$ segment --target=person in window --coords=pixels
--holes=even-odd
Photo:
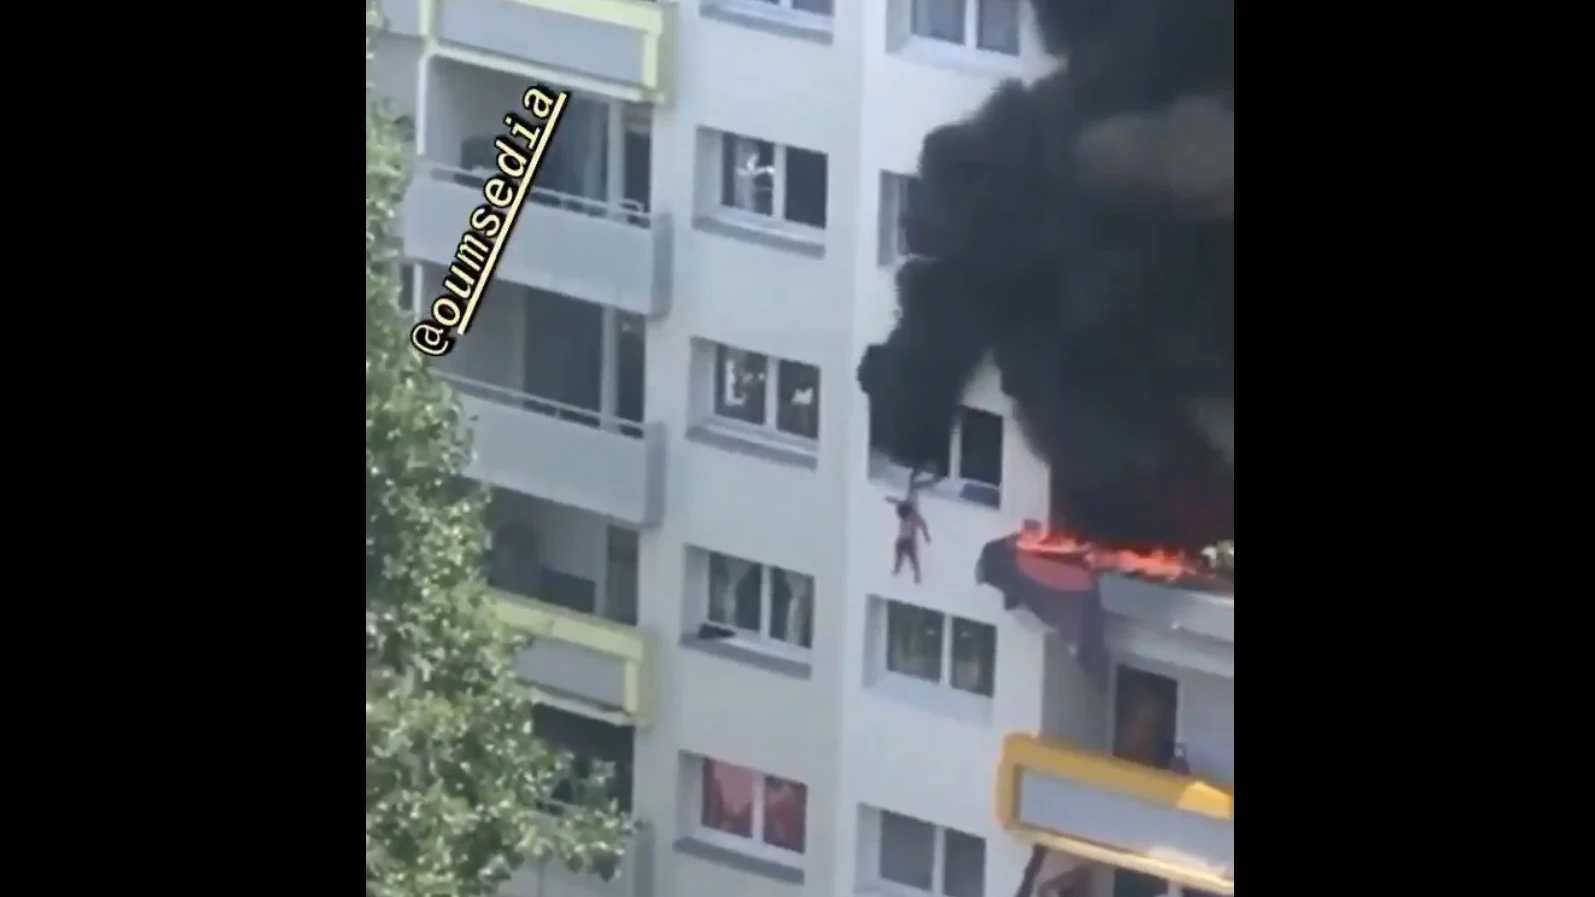
[[[898,534],[894,544],[893,577],[899,574],[905,560],[911,565],[915,583],[921,583],[921,569],[917,551],[918,539],[922,534],[927,545],[931,542],[926,522],[918,507],[918,493],[920,489],[936,482],[941,478],[933,473],[922,479],[920,470],[916,469],[910,472],[907,494],[904,500],[888,499],[895,507],[898,520]]]

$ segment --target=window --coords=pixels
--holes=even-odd
[[[980,410],[966,407],[960,409],[954,462],[956,475],[967,482],[1000,488],[1002,481],[1002,456],[1003,424],[1000,416]]]
[[[804,363],[770,358],[762,354],[719,345],[715,348],[713,413],[718,418],[767,429],[808,440],[817,440],[819,427],[820,373],[816,367]]]
[[[916,37],[955,44],[980,50],[1014,56],[1019,54],[1019,0],[911,0],[910,32]]]
[[[618,220],[640,227],[650,227],[651,110],[647,105],[613,102],[575,93],[570,100],[560,126],[560,139],[551,143],[538,170],[536,183],[531,192],[532,202],[566,211]],[[495,136],[480,136],[464,141],[462,167],[469,169],[496,169]]]
[[[880,811],[880,843],[878,875],[882,881],[927,893],[947,897],[984,897],[984,840],[978,837],[887,811]]]
[[[936,491],[995,508],[1000,507],[1003,467],[1003,447],[1004,425],[1001,416],[974,408],[962,407],[958,412],[946,451],[938,457],[930,459],[931,466],[938,471],[950,471],[949,480]],[[906,485],[907,471],[889,462],[881,455],[872,460],[872,476],[884,476],[888,479],[903,479]],[[875,407],[871,406],[872,447],[874,431],[878,428]]]
[[[1177,756],[1178,748],[1179,688],[1176,679],[1122,665],[1115,665],[1113,682],[1113,755],[1138,763],[1164,769],[1169,768]]]
[[[883,265],[893,264],[912,255],[906,237],[905,219],[913,206],[914,193],[918,184],[918,177],[882,171],[880,213],[881,217],[879,262]]]
[[[814,228],[825,228],[827,212],[827,160],[824,154],[732,134],[722,134],[721,139],[721,205],[736,214],[783,221]]]
[[[902,602],[887,600],[886,605],[886,647],[885,664],[888,672],[940,685],[950,685],[953,689],[985,697],[993,696],[996,631],[991,625],[964,619]]]
[[[708,620],[738,636],[805,649],[812,647],[812,606],[814,582],[810,576],[710,552],[708,583]]]
[[[705,757],[701,762],[702,791],[699,823],[702,833],[709,839],[739,848],[753,847],[772,848],[777,855],[802,855],[806,848],[806,788],[804,784]]]

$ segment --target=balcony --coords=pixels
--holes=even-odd
[[[668,216],[534,187],[500,256],[494,278],[559,293],[652,318],[668,313],[671,281],[669,272],[671,223]],[[446,266],[452,263],[473,209],[482,204],[482,175],[419,159],[403,208],[404,252],[408,257]]]
[[[1234,625],[1235,605],[1233,597],[1107,573],[1098,578],[1097,589],[1104,610],[1108,613],[1107,636],[1111,651],[1127,656],[1139,657],[1183,669],[1194,670],[1230,680],[1234,678]]]
[[[498,897],[652,897],[653,891],[649,863],[652,851],[652,828],[645,822],[641,822],[626,847],[626,852],[615,870],[573,870],[560,863],[552,862],[542,866],[527,866],[517,871],[500,889]]]
[[[665,439],[661,424],[640,424],[501,387],[452,375],[442,375],[460,392],[463,411],[474,437],[474,452],[466,474],[491,485],[592,512],[639,527],[657,525],[663,510]]]
[[[546,79],[581,89],[595,90],[638,102],[662,102],[668,95],[668,65],[673,38],[674,7],[643,0],[432,0],[431,34],[444,43],[527,64],[537,70],[546,70]]]
[[[1038,845],[1118,868],[1139,872],[1216,894],[1234,895],[1234,791],[1190,777],[1013,733],[1004,739],[997,777],[996,800],[998,820],[1011,832]]]
[[[500,619],[531,638],[529,646],[516,658],[516,673],[551,703],[566,710],[621,725],[647,725],[651,720],[643,685],[649,650],[647,636],[638,628],[496,589]]]

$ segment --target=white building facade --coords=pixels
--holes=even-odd
[[[477,437],[472,473],[494,487],[492,583],[504,593],[505,616],[535,636],[520,671],[544,698],[548,737],[622,768],[618,789],[641,829],[616,877],[563,869],[523,870],[504,891],[516,897],[814,897],[857,894],[1004,897],[1018,893],[1036,844],[1049,849],[1034,895],[1130,895],[1109,868],[1137,869],[1165,883],[1152,893],[1233,893],[1233,643],[1231,603],[1218,608],[1217,634],[1191,621],[1190,597],[1113,617],[1114,658],[1176,683],[1171,736],[1187,748],[1196,777],[1112,765],[1115,692],[1093,684],[1050,628],[974,579],[982,548],[1047,513],[1047,468],[1025,445],[992,370],[977,377],[947,457],[952,476],[922,501],[932,541],[921,548],[921,580],[891,564],[904,473],[870,456],[868,402],[853,376],[859,356],[893,324],[898,213],[925,134],[977,107],[998,81],[1047,67],[1017,0],[390,0],[371,79],[412,120],[417,163],[403,213],[407,311],[424,316],[456,251],[505,116],[533,83],[574,92],[473,327],[437,366],[458,386]],[[1068,817],[1080,799],[1081,788],[1101,804],[1090,821]]]

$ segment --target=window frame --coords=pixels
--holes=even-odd
[[[883,169],[882,185],[881,214],[887,218],[882,223],[882,245],[878,260],[882,266],[898,265],[916,256],[908,248],[904,219],[909,207],[909,195],[912,185],[921,179],[917,176]]]
[[[880,628],[880,672],[891,679],[904,681],[920,688],[933,688],[940,692],[953,692],[973,700],[989,701],[994,698],[996,680],[997,632],[994,625],[921,605],[889,598],[881,598],[883,618]],[[942,618],[938,677],[935,681],[891,669],[892,623],[891,608],[893,604],[904,606],[918,613],[930,613]],[[992,684],[992,696],[962,688],[954,684],[955,640],[954,634],[957,622],[986,627],[992,631],[991,652],[985,660],[985,671]]]
[[[1002,415],[965,405],[960,405],[952,431],[953,440],[949,450],[949,478],[956,479],[965,484],[971,485],[984,486],[1000,492],[1003,485],[1002,481],[1004,444],[1006,440],[1006,426]],[[972,478],[964,474],[963,466],[965,458],[964,441],[966,415],[971,413],[982,414],[996,419],[998,423],[997,465],[998,473],[998,482],[993,483]]]
[[[816,591],[812,575],[777,566],[706,549],[701,549],[703,560],[704,582],[702,623],[732,632],[726,641],[750,649],[808,664],[812,655],[813,617]],[[712,568],[716,557],[748,564],[760,570],[760,629],[756,631],[740,628],[734,621],[724,622],[713,619],[714,603]],[[812,645],[806,647],[799,642],[782,640],[769,633],[773,623],[774,575],[775,570],[791,575],[806,577],[809,581],[807,630]]]
[[[949,857],[946,845],[949,827],[882,808],[874,808],[876,815],[876,825],[875,864],[870,876],[872,888],[890,897],[946,897],[946,874]],[[889,815],[930,827],[933,833],[931,856],[931,888],[926,890],[885,878],[881,867],[884,863],[885,851],[886,818]],[[979,842],[983,849],[983,856],[988,856],[984,851],[987,843],[985,838],[969,832],[958,831],[963,835]]]
[[[749,144],[756,149],[761,143],[771,146],[771,213],[765,214],[752,209],[726,203],[723,187],[716,188],[715,215],[740,226],[784,236],[800,235],[809,240],[823,240],[826,228],[786,218],[786,202],[790,170],[787,163],[788,146],[779,142],[730,131],[715,131],[719,143],[717,155],[717,181],[722,185],[727,175],[727,147],[733,160],[740,157],[738,150]],[[796,149],[815,154],[825,160],[827,168],[826,203],[829,208],[829,156],[825,152],[798,147]],[[735,180],[737,174],[734,170],[728,173]]]
[[[989,0],[963,0],[963,41],[957,42],[915,32],[916,7],[921,3],[935,0],[906,0],[902,6],[906,20],[902,26],[908,43],[916,48],[933,56],[941,56],[955,63],[966,63],[973,60],[988,65],[1009,68],[1022,59],[1024,49],[1023,2],[1017,2],[1014,23],[1014,52],[984,48],[979,45],[979,33],[981,5]]]
[[[782,449],[795,449],[810,454],[818,454],[819,436],[809,437],[779,428],[782,364],[802,365],[815,372],[815,403],[817,407],[823,400],[823,382],[820,368],[816,365],[716,342],[706,341],[714,347],[709,369],[707,420],[714,427]],[[719,379],[726,363],[726,353],[732,352],[762,357],[765,361],[763,392],[764,410],[761,423],[756,424],[720,413],[721,396]],[[817,431],[819,411],[815,410]]]
[[[804,869],[809,831],[807,814],[809,791],[808,783],[767,772],[763,770],[704,755],[690,755],[693,773],[694,797],[691,802],[693,813],[689,830],[693,839],[736,853],[768,860],[789,868]],[[748,771],[756,777],[750,809],[751,818],[750,835],[744,836],[711,827],[704,822],[709,764],[717,764]],[[803,813],[804,851],[798,852],[770,843],[765,836],[765,818],[768,799],[766,792],[771,777],[803,787]]]
[[[990,483],[965,477],[962,472],[965,413],[974,412],[995,417],[999,423],[998,464],[999,475],[1005,472],[1004,456],[1007,438],[1007,418],[1003,415],[983,409],[960,404],[949,437],[947,476],[928,489],[932,493],[984,507],[1000,508],[1004,482]],[[907,487],[909,474],[908,469],[871,448],[871,476],[897,486]],[[995,505],[969,498],[965,494],[969,486],[994,493],[996,497]]]

